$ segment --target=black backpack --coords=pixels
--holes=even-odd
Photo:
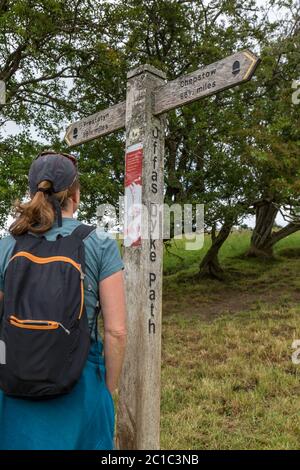
[[[16,243],[5,274],[4,287],[4,299],[1,323],[1,338],[5,346],[6,364],[0,364],[0,388],[8,395],[22,398],[45,399],[67,393],[72,389],[80,377],[88,356],[90,345],[90,332],[84,302],[85,252],[83,240],[96,228],[82,224],[69,235],[64,237],[58,235],[56,241],[49,241],[43,236],[36,236],[28,233],[21,236],[15,236]]]

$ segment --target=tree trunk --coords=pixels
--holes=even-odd
[[[290,223],[278,231],[272,233],[272,230],[278,210],[270,200],[260,201],[256,206],[256,225],[251,240],[251,244],[246,256],[268,258],[272,258],[274,253],[273,248],[275,244],[287,236],[300,230],[300,223]]]
[[[254,257],[273,258],[272,230],[278,210],[273,204],[273,200],[263,200],[256,203],[256,220],[255,227],[252,234],[250,247],[245,256]]]
[[[198,274],[200,278],[207,276],[221,280],[223,280],[224,276],[224,271],[220,265],[218,257],[219,251],[225,241],[228,237],[232,228],[234,221],[225,221],[225,222],[217,236],[215,232],[215,227],[213,227],[212,234],[212,244],[199,266],[199,274]]]

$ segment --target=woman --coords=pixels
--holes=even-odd
[[[33,450],[79,450],[114,449],[115,410],[112,395],[117,388],[125,354],[126,340],[126,316],[123,271],[124,267],[116,241],[106,233],[95,230],[84,240],[86,264],[86,276],[84,281],[85,305],[91,331],[91,345],[89,355],[79,381],[68,394],[47,400],[37,401],[9,397],[0,390],[0,449]],[[29,174],[31,201],[24,203],[16,202],[16,219],[10,227],[10,235],[0,241],[0,300],[3,301],[4,275],[15,244],[14,236],[30,233],[37,236],[42,234],[50,241],[56,240],[58,235],[67,236],[81,223],[72,217],[78,208],[80,200],[80,189],[76,158],[70,155],[47,151],[39,155],[32,163]],[[93,328],[94,314],[99,298],[104,322],[104,346]]]

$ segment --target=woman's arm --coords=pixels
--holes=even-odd
[[[4,294],[1,290],[0,292],[0,303],[2,301],[4,297]]]
[[[106,385],[112,394],[117,389],[125,355],[127,335],[126,307],[125,298],[125,291],[123,271],[119,271],[103,279],[99,284],[99,291],[104,323],[104,350],[106,370]]]

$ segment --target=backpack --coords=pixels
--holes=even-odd
[[[69,235],[64,237],[59,234],[55,241],[49,241],[43,236],[36,236],[28,233],[13,237],[17,240],[5,273],[4,286],[4,297],[0,337],[6,348],[6,363],[0,365],[0,388],[9,396],[34,399],[44,399],[68,393],[74,386],[80,377],[86,362],[90,347],[90,332],[84,302],[85,254],[83,240],[96,228],[82,224]]]

